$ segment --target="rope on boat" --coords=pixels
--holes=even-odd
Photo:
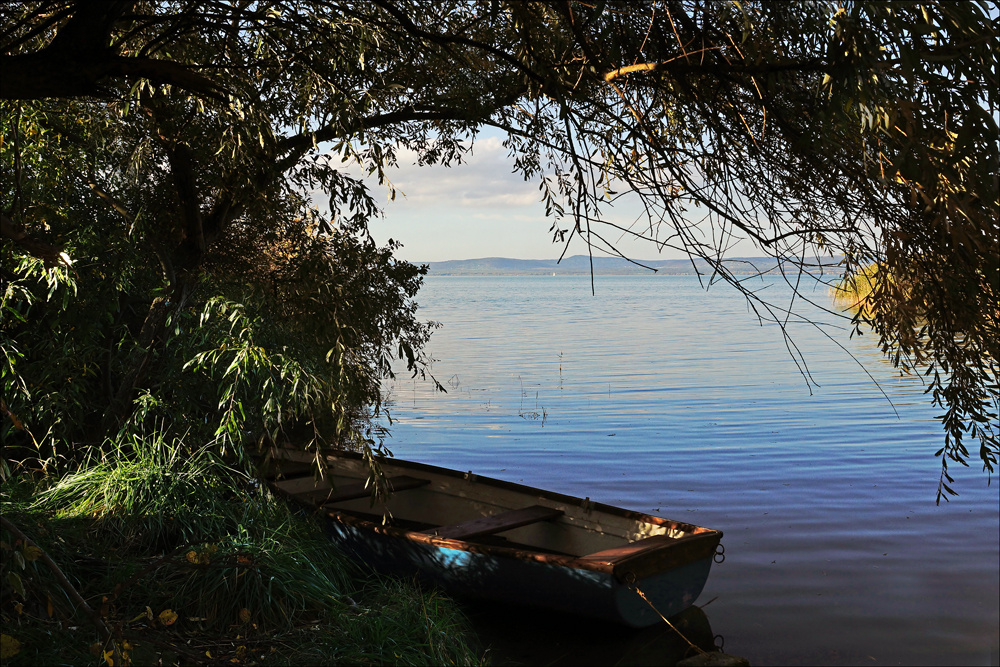
[[[639,587],[635,583],[636,578],[633,572],[627,572],[625,578],[627,587],[636,592],[653,610],[667,625],[691,647],[699,654],[704,655],[708,653],[693,643],[660,612]]]

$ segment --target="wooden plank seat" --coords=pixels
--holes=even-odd
[[[309,463],[305,463],[283,460],[277,460],[272,463],[272,468],[265,477],[269,481],[274,481],[280,478],[285,479],[303,476],[314,471],[314,466]]]
[[[640,539],[633,542],[592,553],[580,557],[581,559],[605,562],[616,562],[636,555],[665,547],[676,543],[680,540],[663,534]]]
[[[706,531],[702,532],[688,533],[674,538],[664,534],[652,536],[624,545],[581,556],[579,560],[611,567],[616,577],[625,582],[631,577],[641,578],[659,573],[677,569],[686,565],[712,558],[720,537],[718,531]]]
[[[502,512],[494,515],[477,518],[462,522],[430,529],[422,532],[449,539],[468,539],[474,537],[488,535],[520,527],[545,520],[549,520],[562,516],[564,511],[544,506],[536,505],[524,508]]]
[[[276,482],[274,486],[302,502],[312,505],[324,505],[367,497],[371,495],[371,488],[365,486],[365,482],[357,482],[338,485],[336,489],[332,489],[327,481],[318,481],[308,476],[303,478],[289,479]],[[391,492],[413,489],[429,484],[430,480],[403,475],[386,478],[387,486]]]

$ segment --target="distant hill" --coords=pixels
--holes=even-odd
[[[490,257],[477,259],[427,262],[430,275],[453,276],[494,276],[509,275],[513,276],[552,275],[589,275],[591,270],[591,259],[584,255],[575,255],[558,262],[554,260],[530,260]],[[656,269],[656,273],[620,258],[612,257],[593,257],[593,271],[595,275],[694,275],[698,273],[710,275],[713,271],[704,260],[636,260],[642,265]],[[777,264],[773,258],[756,257],[752,258],[734,258],[725,260],[727,268],[733,273],[739,275],[751,275],[774,270]],[[835,265],[839,261],[835,258],[827,260],[829,265]]]

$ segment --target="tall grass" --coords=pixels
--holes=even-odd
[[[209,450],[155,437],[133,440],[49,485],[29,503],[30,486],[8,479],[0,496],[4,512],[16,518],[54,558],[60,560],[68,577],[86,599],[103,601],[108,620],[143,648],[150,660],[177,661],[190,651],[191,638],[216,659],[267,664],[390,664],[423,665],[480,663],[468,625],[458,607],[437,592],[402,581],[377,577],[337,553],[318,520],[296,515],[245,472],[228,465]],[[58,646],[59,642],[91,642],[95,639],[49,631],[55,617],[72,618],[72,605],[58,604],[52,621],[45,621],[45,605],[58,593],[33,562],[22,573],[29,594],[38,601],[22,600],[34,613],[16,617],[23,648],[10,664],[80,661],[81,646]],[[178,618],[165,635],[155,619],[162,610],[172,610]],[[5,591],[4,610],[14,602]],[[177,636],[187,637],[185,645],[177,643]]]
[[[482,661],[468,641],[471,631],[467,620],[453,602],[433,589],[423,589],[415,583],[391,579],[372,578],[364,592],[365,606],[353,622],[342,626],[342,660],[352,664],[363,662],[431,665],[476,664]]]
[[[248,529],[244,527],[215,541],[185,550],[182,560],[165,572],[158,581],[154,597],[164,606],[170,606],[198,619],[202,627],[221,629],[234,625],[257,631],[289,630],[299,623],[319,623],[334,619],[351,607],[350,593],[354,592],[356,573],[349,562],[335,550],[321,529],[313,523],[289,516],[284,522],[276,514],[271,520]]]
[[[86,462],[81,468],[66,475],[40,496],[35,508],[57,512],[57,516],[88,516],[99,520],[94,526],[121,541],[122,546],[141,550],[214,539],[232,531],[262,507],[263,489],[245,472],[232,467],[218,457],[208,445],[190,450],[181,440],[168,441],[161,435],[142,437],[132,435],[119,442],[99,460]]]

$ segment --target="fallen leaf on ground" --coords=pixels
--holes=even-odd
[[[8,659],[18,654],[21,646],[20,642],[12,636],[5,634],[0,634],[0,659]]]

